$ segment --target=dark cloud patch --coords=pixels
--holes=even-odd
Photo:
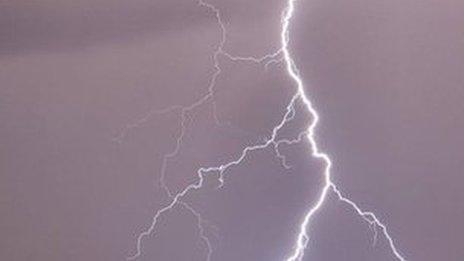
[[[154,1],[141,0],[129,1],[89,1],[33,1],[17,2],[9,1],[0,5],[0,54],[4,55],[39,50],[53,51],[79,49],[97,44],[108,43],[115,43],[136,40],[144,36],[161,37],[165,34],[176,33],[187,30],[193,30],[207,23],[215,23],[213,13],[207,9],[199,7],[196,1],[164,1],[160,0]]]

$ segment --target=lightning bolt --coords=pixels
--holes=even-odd
[[[290,261],[301,261],[304,255],[304,251],[307,246],[309,240],[308,229],[311,220],[314,216],[321,208],[326,200],[328,194],[331,190],[335,193],[339,200],[347,204],[354,209],[357,214],[367,222],[375,227],[379,227],[388,241],[391,250],[396,259],[402,261],[406,260],[399,252],[386,226],[378,219],[374,213],[362,210],[355,202],[344,196],[333,181],[331,175],[332,161],[329,155],[325,152],[321,151],[316,140],[316,136],[315,131],[320,118],[318,113],[309,98],[305,91],[303,82],[293,60],[288,46],[290,30],[289,32],[290,23],[295,11],[295,2],[298,0],[288,0],[286,9],[284,13],[282,21],[281,40],[281,44],[288,74],[296,84],[298,88],[298,95],[305,105],[307,110],[311,115],[313,120],[308,129],[307,139],[311,147],[313,157],[322,160],[325,164],[324,172],[325,182],[321,193],[316,203],[309,209],[300,226],[300,229],[292,255],[285,260]]]
[[[159,183],[171,200],[167,205],[156,212],[149,227],[139,234],[137,238],[135,253],[127,258],[127,260],[136,260],[141,256],[143,239],[154,233],[159,218],[177,206],[184,207],[194,215],[197,221],[199,236],[207,248],[206,260],[210,261],[212,254],[212,245],[206,234],[204,226],[205,221],[197,210],[182,200],[191,191],[203,188],[205,175],[212,174],[218,174],[220,186],[225,182],[223,176],[227,170],[242,163],[249,153],[271,147],[285,168],[290,168],[285,157],[279,150],[279,146],[283,144],[290,145],[301,142],[304,138],[309,142],[312,157],[322,161],[324,165],[323,173],[324,177],[324,184],[317,200],[306,212],[302,221],[291,252],[285,261],[302,261],[310,239],[308,231],[312,220],[321,209],[330,193],[334,193],[338,200],[352,208],[357,215],[374,228],[374,243],[377,236],[377,229],[380,229],[383,235],[387,240],[390,249],[394,257],[400,261],[407,261],[398,249],[387,228],[373,212],[363,210],[354,201],[343,195],[332,179],[331,171],[333,163],[329,155],[319,148],[316,137],[316,130],[320,117],[305,90],[303,81],[291,54],[289,46],[290,38],[290,24],[295,12],[295,4],[297,0],[287,0],[287,4],[282,16],[280,36],[281,47],[275,52],[261,57],[243,57],[230,54],[223,49],[227,37],[224,23],[219,9],[203,0],[198,0],[199,6],[206,8],[214,13],[221,30],[221,39],[213,55],[213,60],[215,71],[211,78],[207,93],[189,106],[174,106],[158,111],[153,111],[135,123],[127,126],[114,141],[121,142],[127,132],[145,122],[155,114],[166,113],[180,110],[181,121],[180,130],[174,149],[163,158]],[[201,105],[211,100],[213,107],[213,113],[216,124],[221,124],[216,114],[216,105],[214,101],[214,89],[217,79],[221,72],[219,61],[221,55],[233,61],[240,62],[250,62],[264,64],[266,69],[270,64],[284,62],[288,76],[292,79],[296,86],[296,91],[286,107],[285,113],[278,124],[272,130],[271,137],[261,143],[245,147],[235,160],[216,166],[202,167],[197,170],[197,181],[187,186],[178,193],[174,195],[165,183],[165,172],[169,160],[178,154],[186,131],[188,115]],[[313,118],[309,126],[294,139],[278,139],[279,131],[289,122],[293,119],[296,113],[295,107],[298,102],[302,102],[307,112]]]

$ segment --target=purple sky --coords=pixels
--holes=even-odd
[[[182,128],[180,109],[155,113],[171,106],[188,106],[204,96],[215,71],[212,56],[221,38],[220,27],[213,12],[191,0],[96,0],[46,1],[5,1],[0,4],[0,101],[0,260],[19,261],[33,260],[44,261],[124,260],[135,251],[137,235],[150,226],[152,215],[172,201],[160,186],[163,157],[173,151]],[[292,21],[290,47],[309,94],[322,117],[316,133],[322,149],[329,152],[334,162],[333,177],[341,190],[364,209],[373,211],[387,226],[401,253],[411,261],[461,261],[464,255],[464,194],[463,190],[464,144],[464,2],[456,0],[399,0],[381,1],[359,0],[298,0],[296,13]],[[218,174],[213,173],[206,178],[204,187],[185,196],[182,200],[202,214],[204,228],[213,248],[212,261],[281,261],[290,254],[303,216],[318,197],[323,183],[323,163],[310,157],[309,143],[280,146],[291,169],[285,169],[272,148],[249,153],[241,165],[230,168],[224,175],[224,186],[219,188]],[[196,172],[199,167],[219,165],[236,159],[245,147],[264,141],[281,118],[295,88],[282,63],[269,64],[235,61],[219,55],[221,71],[214,87],[214,103],[210,99],[186,114],[184,123],[185,131],[177,154],[169,160],[165,170],[165,182],[172,192],[180,191],[198,178]],[[311,239],[303,261],[395,261],[381,233],[374,246],[374,230],[331,193],[310,226]],[[287,1],[210,0],[220,11],[227,31],[226,52],[242,56],[261,56],[276,51],[280,45],[281,15]],[[153,233],[143,239],[143,252],[138,260],[175,261],[206,261],[206,245],[201,241],[196,218],[184,205],[179,204],[160,217]],[[295,119],[282,130],[281,138],[295,138],[312,119],[302,106],[297,106]]]

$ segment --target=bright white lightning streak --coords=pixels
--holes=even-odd
[[[308,230],[311,220],[322,207],[329,192],[333,192],[339,200],[349,205],[365,221],[375,228],[375,238],[379,227],[388,243],[393,254],[398,261],[407,261],[399,252],[385,225],[372,212],[364,211],[355,203],[343,195],[331,178],[332,161],[329,155],[319,149],[315,134],[315,130],[319,121],[319,115],[309,98],[304,89],[304,85],[289,50],[289,27],[295,11],[295,0],[287,0],[287,5],[282,18],[281,37],[281,48],[277,51],[259,58],[253,57],[243,57],[231,55],[223,50],[226,39],[226,30],[219,11],[214,5],[208,3],[203,0],[198,0],[199,5],[207,8],[213,11],[220,26],[222,35],[221,40],[213,56],[215,72],[211,79],[207,94],[192,104],[186,107],[176,106],[159,111],[155,111],[156,114],[173,111],[177,109],[181,109],[181,131],[173,151],[164,157],[161,172],[160,184],[172,200],[169,204],[157,211],[150,226],[137,236],[136,253],[126,259],[133,260],[139,258],[142,253],[142,242],[143,238],[153,233],[161,215],[171,210],[178,204],[189,210],[197,219],[200,237],[207,246],[207,261],[211,261],[212,247],[203,227],[204,220],[196,210],[181,199],[191,191],[202,188],[204,180],[204,175],[211,173],[219,173],[219,181],[223,184],[223,175],[229,168],[241,164],[249,153],[258,150],[273,147],[277,157],[281,160],[283,167],[288,168],[285,157],[280,152],[278,147],[282,144],[296,144],[306,137],[310,145],[313,157],[321,160],[325,163],[324,174],[324,185],[320,195],[316,202],[307,212],[301,224],[292,253],[285,261],[302,261],[309,239]],[[169,159],[178,154],[186,128],[185,123],[187,114],[207,101],[213,99],[214,118],[219,125],[219,121],[216,116],[214,98],[214,89],[217,78],[221,72],[218,58],[221,54],[233,61],[240,61],[260,63],[265,62],[266,69],[269,64],[284,61],[289,76],[297,84],[297,90],[286,108],[286,112],[279,123],[273,128],[271,137],[263,143],[244,148],[237,159],[218,166],[200,168],[197,172],[198,181],[189,185],[174,196],[164,181],[166,166]],[[298,100],[302,101],[313,119],[307,130],[299,134],[297,138],[291,140],[285,139],[277,140],[278,132],[295,116],[295,105]],[[134,124],[127,126],[116,140],[120,142],[125,135],[127,131],[148,120],[152,113]],[[281,54],[282,58],[276,59]]]
[[[300,230],[294,248],[293,254],[285,260],[290,261],[301,261],[304,255],[304,251],[309,241],[308,229],[310,221],[323,205],[329,192],[333,191],[341,201],[346,203],[354,209],[357,214],[370,224],[380,227],[389,244],[391,250],[393,254],[398,260],[402,261],[406,260],[399,252],[385,225],[381,223],[374,213],[363,211],[356,203],[342,195],[340,191],[332,180],[331,175],[332,161],[329,155],[321,151],[316,140],[315,131],[317,125],[319,121],[319,114],[313,106],[305,91],[303,82],[300,76],[293,60],[288,46],[289,42],[289,31],[290,23],[295,11],[295,4],[296,0],[288,0],[286,9],[282,20],[281,43],[283,53],[286,64],[287,72],[297,85],[298,89],[298,95],[304,103],[313,120],[308,129],[307,139],[311,147],[313,157],[323,160],[325,164],[324,173],[325,183],[321,193],[317,201],[309,210],[305,216],[303,221],[300,226]]]

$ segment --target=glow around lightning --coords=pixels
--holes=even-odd
[[[201,98],[189,106],[175,106],[159,111],[154,111],[135,123],[127,126],[115,140],[120,143],[128,131],[147,121],[151,116],[161,113],[169,113],[179,110],[181,117],[180,131],[173,150],[164,156],[159,183],[171,200],[166,206],[158,210],[153,217],[150,226],[138,235],[136,245],[136,251],[127,260],[137,260],[142,254],[142,246],[144,238],[155,233],[156,226],[160,217],[177,206],[183,207],[194,215],[197,221],[199,237],[206,247],[206,260],[210,261],[213,253],[212,245],[205,232],[204,226],[205,221],[197,210],[182,200],[189,192],[202,188],[204,181],[204,176],[208,174],[218,174],[221,187],[224,181],[223,176],[229,169],[242,163],[251,152],[271,147],[285,168],[289,168],[284,157],[279,150],[280,144],[295,144],[306,138],[310,145],[312,152],[311,156],[324,162],[324,183],[320,194],[314,205],[307,210],[302,220],[291,251],[285,261],[302,261],[306,249],[309,243],[311,221],[323,206],[329,193],[334,193],[339,200],[349,206],[365,221],[374,229],[376,238],[378,228],[387,241],[393,256],[400,261],[406,260],[397,248],[386,226],[378,219],[374,213],[362,210],[356,203],[344,196],[333,181],[331,176],[332,160],[328,154],[320,150],[316,138],[316,128],[319,122],[319,115],[306,92],[303,83],[291,54],[289,46],[291,21],[295,12],[295,0],[287,0],[287,4],[282,17],[280,38],[281,46],[276,52],[260,57],[243,57],[230,54],[223,49],[226,39],[226,30],[219,9],[203,0],[199,0],[198,5],[207,8],[214,13],[221,30],[221,39],[213,55],[213,59],[215,71],[211,78],[207,93]],[[187,115],[195,110],[199,106],[209,101],[213,104],[215,123],[220,124],[215,112],[214,91],[216,80],[221,72],[218,59],[221,55],[233,61],[244,62],[264,63],[266,68],[269,64],[284,61],[288,76],[296,83],[297,90],[288,104],[281,120],[272,130],[271,137],[263,142],[244,148],[235,160],[216,166],[203,167],[197,170],[198,180],[174,195],[164,182],[166,168],[169,160],[177,155],[180,149],[186,129],[186,123]],[[278,139],[278,133],[286,124],[294,118],[296,111],[294,106],[301,101],[305,106],[306,110],[312,117],[312,121],[306,130],[302,132],[294,139]]]

